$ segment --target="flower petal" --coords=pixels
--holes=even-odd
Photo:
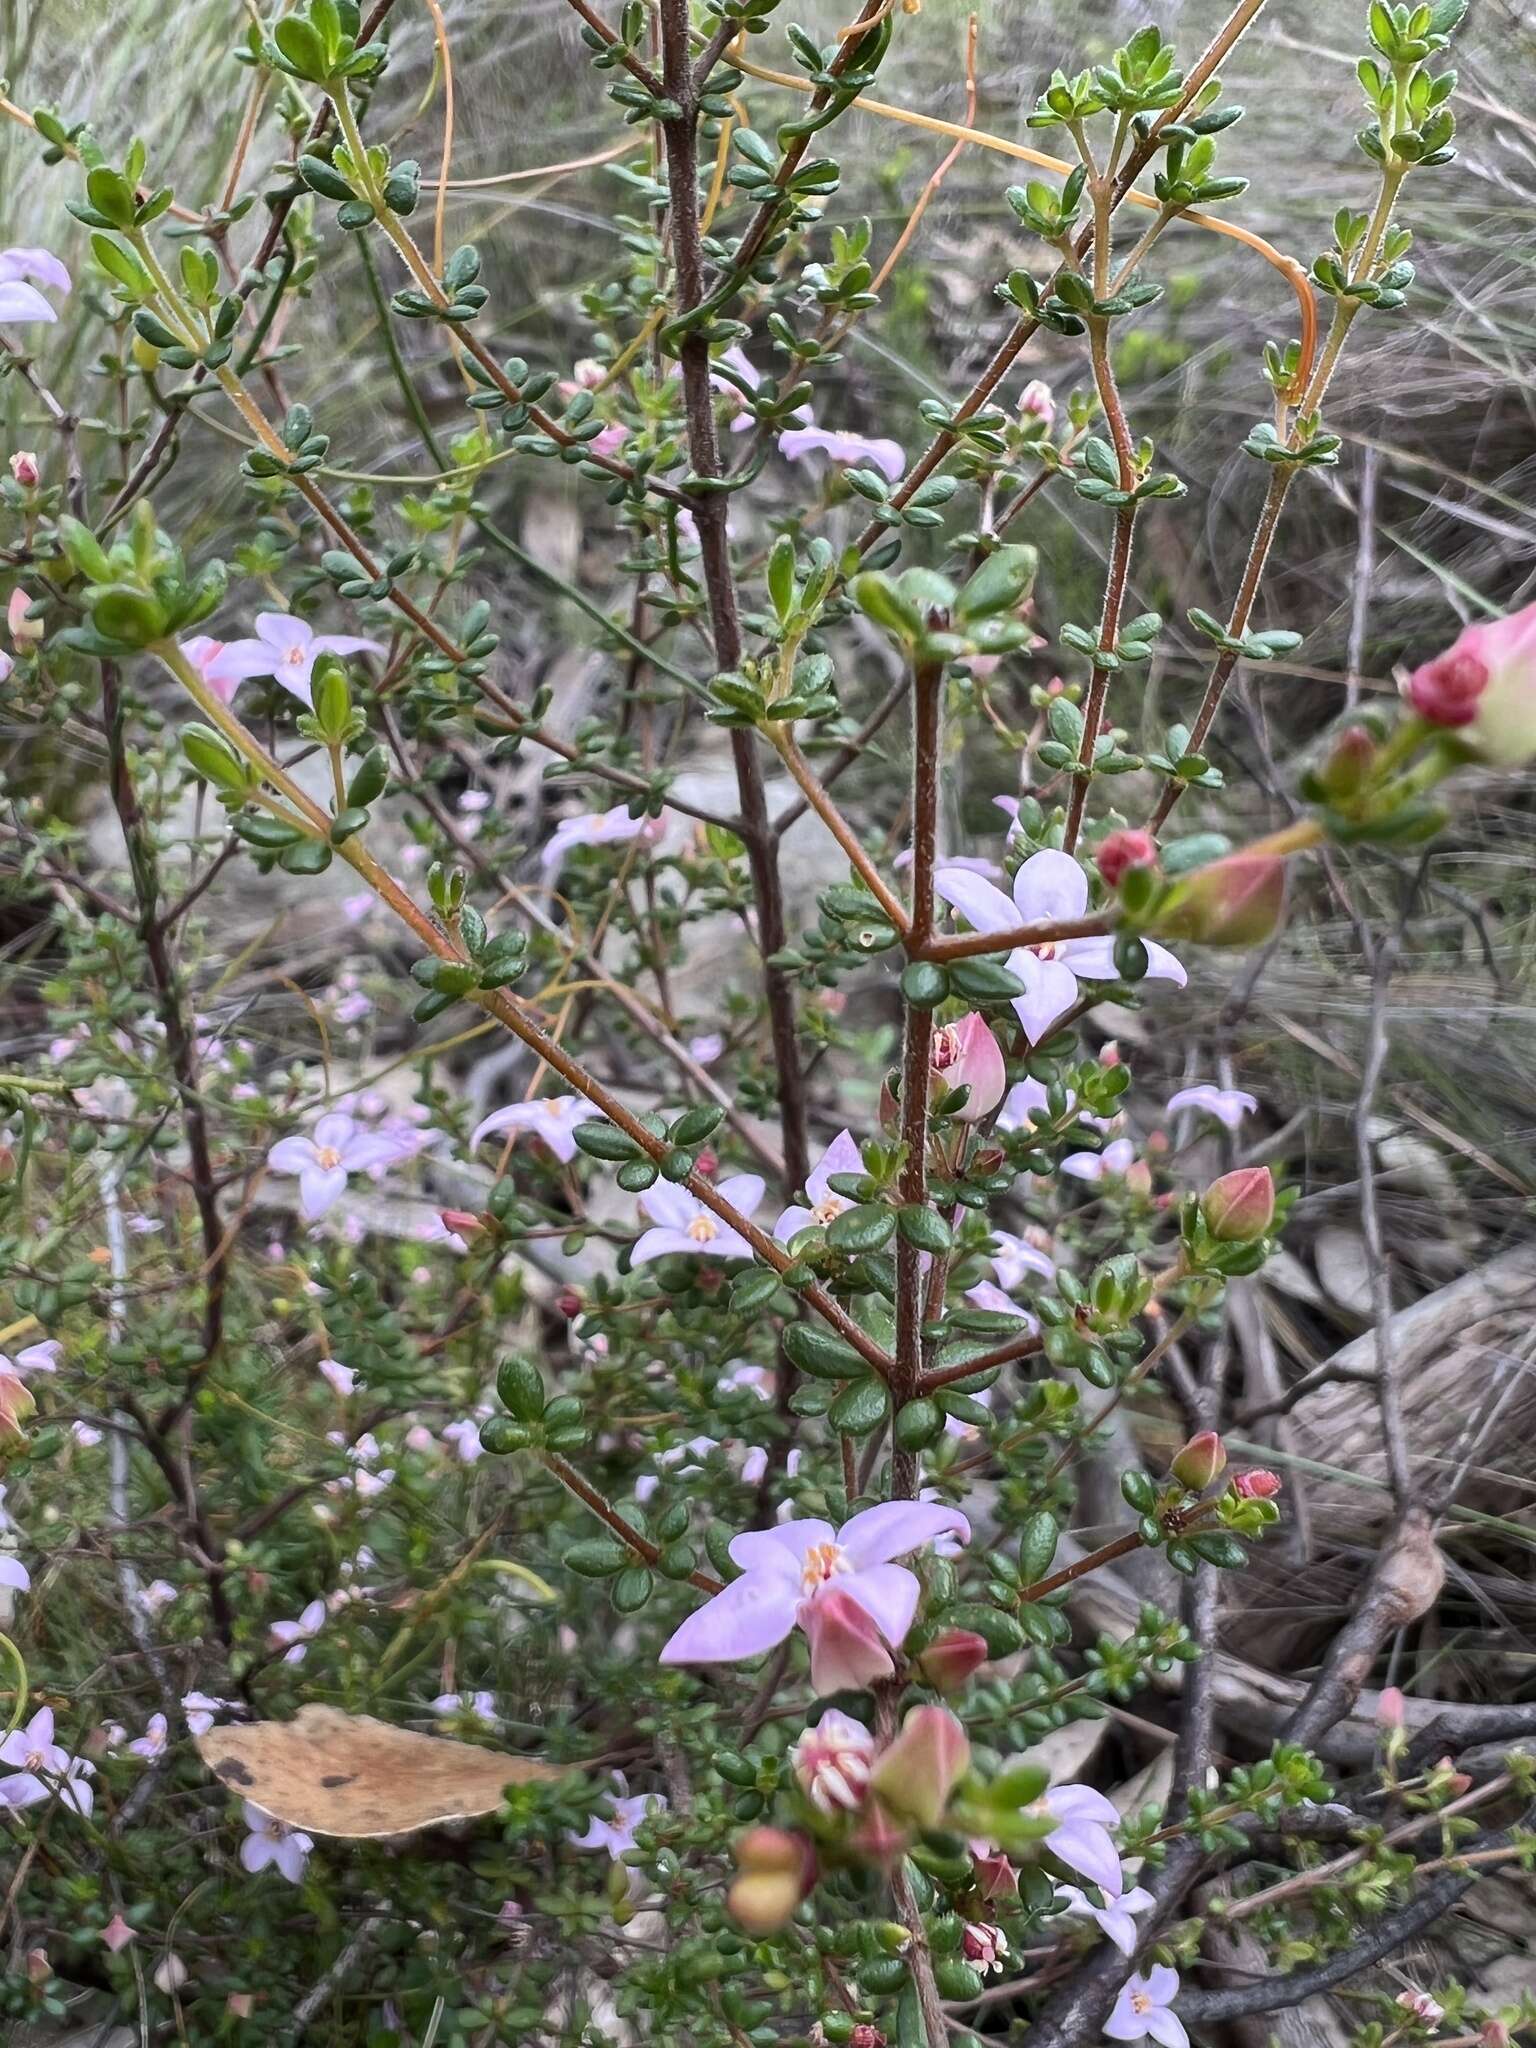
[[[678,1254],[686,1256],[697,1255],[701,1247],[683,1231],[667,1226],[658,1226],[644,1232],[631,1249],[629,1262],[632,1269],[659,1257]]]
[[[765,1190],[765,1183],[763,1177],[753,1174],[730,1176],[718,1184],[718,1195],[742,1216],[750,1218],[761,1203]]]
[[[733,1582],[682,1623],[659,1654],[662,1664],[730,1662],[753,1658],[780,1644],[794,1627],[799,1588],[792,1581],[755,1570]]]
[[[831,1175],[863,1173],[863,1163],[859,1146],[845,1127],[833,1140],[807,1178],[806,1191],[813,1203],[818,1204],[828,1199],[832,1192],[829,1185]]]
[[[836,1538],[858,1573],[906,1555],[946,1533],[956,1533],[963,1542],[969,1540],[970,1524],[959,1511],[936,1503],[891,1500],[860,1512],[843,1525]]]
[[[300,1205],[303,1216],[310,1221],[320,1220],[346,1191],[348,1175],[345,1167],[321,1168],[312,1163],[300,1173]]]
[[[786,1245],[799,1231],[809,1228],[817,1221],[811,1210],[802,1206],[792,1205],[782,1212],[774,1227],[773,1235]]]
[[[831,1524],[814,1517],[783,1522],[767,1530],[749,1530],[733,1538],[728,1548],[728,1556],[744,1571],[766,1571],[783,1576],[787,1565],[798,1586],[806,1553],[814,1546],[834,1544],[838,1539]]]
[[[638,1207],[651,1222],[682,1232],[699,1216],[701,1206],[695,1198],[680,1186],[665,1180],[658,1180],[638,1197]]]
[[[341,655],[364,652],[382,654],[387,651],[382,644],[364,637],[342,634],[319,635],[312,642],[315,654],[326,653]]]
[[[937,869],[934,878],[934,893],[960,912],[976,931],[987,933],[1008,931],[1020,921],[1009,898],[992,883],[966,869],[948,866]]]
[[[921,1591],[920,1583],[914,1574],[901,1564],[887,1563],[861,1570],[836,1582],[872,1617],[887,1642],[895,1649],[899,1649],[912,1625]]]
[[[1085,914],[1088,897],[1088,880],[1083,870],[1071,856],[1058,850],[1043,849],[1024,861],[1014,878],[1013,895],[1020,922],[1073,921]]]
[[[316,1149],[313,1141],[304,1135],[293,1135],[277,1141],[269,1150],[266,1161],[271,1170],[285,1174],[299,1174],[316,1165]]]
[[[49,303],[33,286],[21,281],[0,282],[0,322],[13,323],[43,322],[54,323],[58,316]]]
[[[1052,1026],[1077,1001],[1077,980],[1072,968],[1060,960],[1042,960],[1034,953],[1021,949],[1010,956],[1010,968],[1024,984],[1025,993],[1013,1000],[1013,1008],[1030,1043],[1037,1044],[1047,1037]]]

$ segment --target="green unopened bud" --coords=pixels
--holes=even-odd
[[[1201,1199],[1201,1215],[1212,1238],[1224,1243],[1253,1243],[1265,1236],[1274,1218],[1275,1192],[1272,1175],[1267,1167],[1238,1168],[1214,1182]]]

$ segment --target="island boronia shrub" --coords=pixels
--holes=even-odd
[[[251,29],[239,56],[262,86],[222,212],[181,207],[140,144],[37,110],[36,136],[84,234],[0,255],[0,348],[40,432],[4,485],[9,697],[70,745],[95,729],[128,853],[121,889],[80,878],[81,836],[34,805],[20,831],[26,880],[59,893],[47,1061],[8,1079],[5,1591],[13,1606],[0,1793],[11,2021],[68,2012],[82,1985],[171,2039],[369,2041],[927,2044],[993,2038],[1183,2042],[1206,2021],[1286,2003],[1285,1972],[1372,1963],[1349,1914],[1267,1910],[1253,1925],[1271,1974],[1237,1994],[1200,1989],[1197,1880],[1223,1857],[1288,1868],[1276,1831],[1330,1795],[1312,1743],[1346,1712],[1401,1611],[1367,1589],[1345,1678],[1328,1667],[1267,1759],[1210,1767],[1212,1591],[1284,1512],[1280,1478],[1233,1462],[1208,1415],[1162,1473],[1124,1471],[1125,1526],[1065,1544],[1077,1454],[1276,1245],[1292,1190],[1239,1154],[1253,1095],[1201,1081],[1165,1105],[1223,1135],[1232,1169],[1198,1189],[1128,1134],[1129,1064],[1082,1023],[1090,1008],[1177,1008],[1192,948],[1261,948],[1285,918],[1288,872],[1313,846],[1419,846],[1454,769],[1536,756],[1536,613],[1475,627],[1405,678],[1403,710],[1352,715],[1315,746],[1286,829],[1243,845],[1174,817],[1188,792],[1220,789],[1213,730],[1233,668],[1290,653],[1301,634],[1252,623],[1289,497],[1338,458],[1323,402],[1352,327],[1405,303],[1412,188],[1453,160],[1447,45],[1464,1],[1370,7],[1359,181],[1309,270],[1279,256],[1302,332],[1265,349],[1266,415],[1245,444],[1266,483],[1247,573],[1225,617],[1190,613],[1213,653],[1198,707],[1146,743],[1135,698],[1164,621],[1128,605],[1143,510],[1184,490],[1127,418],[1114,369],[1119,333],[1156,303],[1164,240],[1243,193],[1218,71],[1260,8],[1244,3],[1195,64],[1146,26],[1100,67],[1052,77],[1026,127],[1068,159],[1006,193],[1019,264],[998,287],[1006,335],[975,385],[862,434],[826,424],[845,341],[880,303],[869,223],[837,218],[837,127],[917,21],[874,1],[824,46],[756,0],[578,10],[595,74],[634,129],[624,257],[580,295],[590,353],[571,367],[501,357],[493,268],[407,223],[433,186],[375,138],[390,7],[306,0]],[[313,1699],[536,1753],[560,1768],[457,1837],[303,1828],[278,1773],[239,1804],[207,1774],[189,1738]],[[617,677],[607,711],[568,732],[547,689],[519,696],[489,547],[526,563],[482,502],[501,456],[569,465],[635,599],[628,625],[582,601]],[[474,418],[442,445],[397,340],[379,335],[423,444],[418,495],[334,494],[322,349],[262,351],[296,289],[318,302],[351,236],[394,289],[388,320],[453,352]],[[248,871],[301,878],[354,871],[337,916],[388,960],[387,918],[416,950],[414,1026],[390,1030],[383,970],[350,969],[309,997],[325,1058],[285,1067],[220,1001],[220,923]],[[1036,641],[1027,506],[1043,486],[1076,493],[1109,553],[1099,618],[1060,627],[1062,670],[1010,734],[988,682]],[[1184,1668],[1169,1798],[1126,1813],[1086,1784],[1050,1782],[1039,1740]],[[155,516],[193,402],[244,440],[249,526],[230,571]],[[1148,1607],[1129,1635],[1074,1646],[1067,1589],[1136,1548],[1157,1550],[1191,1587],[1182,1621]],[[1364,1992],[1355,2040],[1513,2040],[1536,2009],[1480,2010],[1456,1985]],[[972,855],[940,850],[943,765],[992,725],[1020,795]],[[478,1166],[484,1199],[382,1239],[358,1191],[400,1192],[427,1152]],[[526,882],[497,777],[532,755],[578,795]],[[1420,1757],[1387,1703],[1377,1773],[1456,1843],[1465,1777]],[[787,819],[811,810],[847,863],[797,930],[778,864]],[[524,1099],[476,1119],[448,1056],[478,1029],[521,1046]],[[889,720],[912,764],[896,833],[838,790]],[[805,107],[768,134],[743,125],[742,91],[762,38],[787,45]],[[666,976],[738,923],[762,964],[679,1015]],[[737,798],[712,810],[666,764],[717,726]],[[57,390],[49,360],[61,325],[85,335],[127,426],[101,434],[78,348]],[[1038,332],[1081,341],[1082,390],[1025,381]],[[901,684],[866,716],[858,621],[892,647]],[[1414,1907],[1413,1871],[1367,1850],[1377,1921]],[[374,1028],[421,1074],[409,1107],[369,1078]],[[227,836],[177,811],[178,761],[223,810]],[[895,1033],[845,1014],[845,984],[879,988]]]

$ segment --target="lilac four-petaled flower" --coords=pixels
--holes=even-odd
[[[1100,1906],[1093,1903],[1081,1888],[1063,1884],[1056,1887],[1055,1903],[1065,1913],[1094,1922],[1119,1951],[1129,1959],[1134,1953],[1140,1935],[1133,1916],[1155,1903],[1152,1893],[1139,1886],[1130,1888]]]
[[[957,1510],[935,1503],[893,1501],[864,1510],[837,1529],[821,1519],[794,1520],[771,1529],[747,1531],[733,1538],[728,1554],[743,1573],[683,1623],[660,1652],[665,1664],[732,1662],[754,1658],[779,1645],[798,1624],[811,1644],[811,1683],[818,1696],[845,1689],[862,1688],[895,1672],[893,1652],[899,1650],[913,1622],[921,1590],[915,1574],[895,1561],[949,1533],[968,1541],[970,1524]]]
[[[1072,923],[1086,917],[1089,879],[1075,860],[1066,853],[1045,848],[1026,859],[1015,874],[1011,899],[991,882],[953,864],[938,869],[934,883],[936,893],[965,917],[976,932],[1001,934],[1023,925]],[[1030,1044],[1038,1044],[1079,1000],[1079,982],[1117,982],[1114,939],[1106,934],[1014,948],[1006,965],[1025,987],[1012,1004]],[[1147,978],[1186,983],[1185,971],[1173,955],[1154,941],[1146,940]]]
[[[323,1216],[345,1192],[349,1174],[391,1164],[406,1156],[400,1137],[367,1129],[345,1111],[331,1111],[319,1118],[310,1136],[296,1134],[278,1141],[268,1152],[267,1165],[272,1171],[299,1177],[301,1211],[306,1219],[313,1222]]]
[[[201,635],[187,642],[182,650],[217,696],[228,703],[241,680],[270,676],[308,708],[312,708],[312,679],[315,660],[323,654],[385,653],[383,644],[360,636],[341,634],[317,634],[308,622],[289,613],[269,612],[256,615],[255,637],[220,643]]]
[[[42,1708],[24,1725],[13,1730],[0,1744],[0,1763],[8,1774],[0,1778],[0,1807],[16,1810],[43,1802],[57,1795],[61,1803],[83,1817],[92,1813],[93,1789],[87,1779],[94,1767],[85,1760],[74,1757],[55,1742],[54,1716],[49,1708]]]
[[[1124,1876],[1111,1833],[1120,1823],[1120,1814],[1107,1797],[1089,1787],[1072,1784],[1051,1788],[1044,1796],[1042,1804],[1058,1823],[1043,1844],[1051,1855],[1096,1885],[1107,1899],[1118,1899],[1124,1891]]]
[[[836,1192],[829,1184],[833,1175],[863,1174],[864,1166],[859,1147],[848,1129],[838,1133],[807,1177],[805,1188],[809,1206],[791,1205],[783,1210],[775,1226],[774,1235],[786,1245],[796,1233],[818,1224],[826,1225],[853,1205],[850,1199]]]
[[[69,273],[61,261],[46,249],[17,246],[0,251],[0,324],[53,323],[58,318],[54,308],[36,287],[38,283],[50,285],[67,294],[71,287]]]
[[[470,1149],[474,1151],[487,1136],[511,1130],[525,1130],[540,1141],[563,1163],[571,1163],[577,1149],[573,1133],[578,1125],[601,1115],[595,1105],[578,1095],[570,1094],[519,1102],[493,1112],[476,1127],[471,1136]]]
[[[1170,2008],[1180,1989],[1179,1973],[1167,1965],[1154,1965],[1149,1972],[1133,1974],[1122,1988],[1114,2008],[1102,2030],[1107,2038],[1116,2041],[1134,2042],[1150,2038],[1162,2048],[1189,2048],[1189,2036],[1183,2023]]]
[[[659,1180],[639,1198],[639,1207],[654,1226],[643,1233],[629,1255],[632,1268],[669,1253],[724,1261],[753,1257],[752,1245],[697,1198],[677,1184]],[[736,1175],[721,1182],[717,1191],[722,1201],[749,1218],[762,1200],[765,1184],[759,1175]]]
[[[1186,1109],[1201,1110],[1213,1117],[1227,1129],[1236,1132],[1245,1117],[1258,1109],[1257,1098],[1243,1090],[1222,1088],[1212,1083],[1198,1083],[1180,1090],[1170,1097],[1166,1106],[1168,1116],[1172,1116]]]
[[[313,1842],[309,1835],[284,1823],[247,1800],[242,1805],[245,1824],[249,1831],[240,1848],[240,1862],[247,1872],[255,1874],[270,1866],[293,1885],[301,1882]]]

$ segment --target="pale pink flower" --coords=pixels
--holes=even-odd
[[[9,458],[9,465],[14,480],[20,485],[28,488],[36,486],[40,480],[41,471],[37,455],[32,451],[17,450]]]
[[[627,1783],[621,1774],[614,1773],[614,1781],[620,1796],[610,1797],[611,1817],[605,1819],[593,1814],[583,1834],[568,1833],[566,1839],[576,1848],[607,1850],[612,1860],[617,1861],[636,1846],[637,1830],[644,1820],[667,1809],[668,1802],[664,1796],[653,1793],[627,1797]]]
[[[49,285],[67,294],[71,287],[69,274],[62,262],[49,251],[34,247],[11,247],[0,252],[0,324],[22,324],[33,322],[53,323],[58,318],[55,310],[29,280]]]
[[[597,1107],[581,1095],[542,1097],[506,1106],[482,1120],[471,1135],[470,1150],[476,1150],[485,1137],[511,1130],[526,1131],[543,1143],[562,1163],[571,1163],[577,1150],[573,1134],[577,1126],[601,1115]]]
[[[1048,1283],[1054,1280],[1056,1271],[1055,1262],[1027,1238],[999,1229],[993,1229],[992,1242],[995,1247],[990,1253],[998,1286],[1007,1294],[1013,1294],[1027,1277],[1035,1277]]]
[[[1185,1109],[1199,1110],[1210,1115],[1230,1131],[1236,1132],[1245,1116],[1257,1110],[1257,1099],[1245,1091],[1221,1088],[1215,1084],[1201,1083],[1184,1088],[1169,1098],[1165,1109],[1170,1117]]]
[[[249,1831],[240,1848],[240,1861],[245,1871],[254,1874],[271,1865],[291,1884],[300,1884],[313,1843],[311,1836],[285,1824],[247,1800],[242,1805],[245,1825]]]
[[[1087,914],[1089,886],[1085,872],[1070,855],[1046,848],[1025,859],[1014,877],[1011,899],[992,883],[952,864],[940,868],[935,877],[935,893],[962,914],[977,933],[1003,933],[1023,925],[1076,922]],[[1030,1044],[1039,1044],[1079,998],[1079,981],[1112,982],[1120,979],[1114,964],[1114,939],[1104,936],[1061,940],[1034,947],[1016,947],[1008,956],[1007,967],[1024,985],[1024,993],[1012,1002]],[[1154,942],[1145,941],[1149,962],[1147,979],[1167,979],[1182,987],[1187,975],[1175,956]]]
[[[1105,1796],[1086,1786],[1071,1784],[1049,1789],[1041,1802],[1057,1824],[1043,1844],[1052,1856],[1095,1883],[1107,1899],[1120,1897],[1124,1890],[1124,1876],[1111,1833],[1120,1823],[1120,1814]]]
[[[247,656],[238,651],[255,643],[247,642],[227,642],[205,635],[195,635],[181,643],[181,651],[210,692],[223,704],[232,702],[240,683],[254,673],[265,672],[251,669]]]
[[[0,1550],[0,1590],[26,1593],[31,1587],[30,1573],[20,1560],[6,1552]]]
[[[578,846],[600,846],[626,842],[638,838],[654,843],[664,828],[664,818],[632,817],[625,805],[619,805],[601,814],[584,814],[560,820],[539,856],[546,880],[551,881],[561,868],[569,851]]]
[[[687,1049],[690,1057],[698,1064],[707,1068],[719,1059],[725,1048],[725,1040],[720,1033],[708,1033],[693,1037],[688,1042]]]
[[[471,1464],[479,1460],[483,1452],[478,1425],[473,1418],[464,1418],[446,1425],[442,1431],[443,1442],[451,1444],[460,1463]]]
[[[912,1624],[921,1590],[915,1574],[893,1561],[952,1531],[968,1541],[970,1525],[956,1509],[898,1500],[864,1510],[836,1530],[827,1522],[811,1519],[786,1522],[770,1530],[747,1531],[733,1538],[728,1553],[743,1574],[682,1623],[662,1650],[661,1661],[668,1664],[734,1662],[753,1658],[779,1645],[798,1624],[810,1642],[812,1686],[819,1695],[867,1685],[894,1672],[893,1651],[899,1649]]]
[[[269,1636],[274,1645],[285,1648],[284,1662],[293,1665],[302,1664],[307,1654],[307,1645],[322,1629],[327,1618],[328,1609],[325,1600],[317,1598],[306,1605],[297,1618],[275,1622],[269,1627]]]
[[[1153,1894],[1139,1886],[1128,1889],[1102,1906],[1094,1905],[1083,1890],[1074,1886],[1063,1884],[1056,1887],[1055,1902],[1062,1912],[1093,1921],[1119,1951],[1128,1958],[1134,1954],[1139,1934],[1133,1916],[1154,1904]]]
[[[163,1753],[169,1740],[168,1720],[163,1713],[156,1713],[148,1720],[144,1735],[126,1744],[127,1751],[145,1760],[153,1760]]]
[[[630,1255],[631,1269],[666,1254],[683,1254],[717,1260],[749,1259],[754,1256],[750,1243],[683,1187],[660,1179],[639,1198],[639,1207],[654,1226],[641,1234]],[[720,1182],[718,1196],[743,1216],[750,1217],[762,1199],[766,1183],[758,1175],[737,1175]]]
[[[1097,1182],[1107,1177],[1122,1177],[1135,1162],[1136,1148],[1132,1140],[1119,1137],[1097,1153],[1083,1151],[1066,1155],[1060,1162],[1061,1171],[1075,1178],[1090,1182]]]
[[[489,1729],[496,1729],[502,1724],[495,1708],[495,1695],[489,1691],[477,1691],[472,1694],[446,1693],[435,1697],[429,1704],[432,1712],[445,1719],[457,1717],[470,1719]]]
[[[87,1779],[93,1767],[83,1759],[73,1757],[54,1741],[54,1718],[50,1709],[42,1708],[25,1725],[12,1731],[0,1744],[0,1763],[9,1773],[0,1778],[0,1808],[19,1810],[58,1795],[61,1803],[83,1817],[91,1814],[94,1792]]]
[[[179,1597],[179,1589],[171,1583],[162,1579],[156,1579],[140,1590],[136,1597],[139,1605],[145,1613],[153,1617]]]
[[[206,1735],[212,1728],[219,1713],[232,1710],[232,1703],[194,1690],[182,1696],[181,1703],[190,1733],[195,1737]]]
[[[784,1209],[774,1227],[774,1235],[786,1244],[798,1232],[818,1224],[828,1224],[853,1205],[852,1200],[830,1188],[832,1175],[863,1174],[864,1168],[859,1146],[848,1130],[844,1129],[837,1134],[807,1177],[806,1192],[810,1206],[792,1205]]]
[[[1412,2018],[1431,2028],[1436,2027],[1444,2017],[1444,2007],[1429,1994],[1421,1990],[1409,1989],[1398,1994],[1396,2004]]]
[[[0,1353],[0,1372],[7,1372],[23,1379],[35,1373],[55,1373],[58,1368],[58,1360],[63,1348],[59,1340],[44,1340],[25,1347],[12,1358]]]
[[[317,1363],[317,1369],[340,1399],[350,1398],[355,1390],[357,1375],[356,1370],[330,1358],[322,1358]]]
[[[307,621],[285,612],[265,612],[255,618],[256,637],[225,643],[217,658],[222,676],[230,680],[230,693],[239,680],[264,676],[273,678],[308,708],[312,708],[312,675],[316,659],[323,654],[385,653],[382,643],[358,636],[317,634]]]
[[[819,1811],[829,1816],[857,1810],[864,1802],[875,1752],[875,1737],[864,1723],[835,1709],[826,1710],[815,1728],[806,1728],[789,1750],[790,1761],[801,1790]]]
[[[309,1222],[321,1218],[345,1192],[349,1173],[391,1166],[406,1156],[400,1136],[367,1130],[345,1111],[331,1111],[319,1118],[310,1137],[296,1134],[278,1141],[268,1152],[267,1165],[273,1172],[300,1177],[300,1211]]]
[[[1190,2048],[1187,2029],[1170,2008],[1180,1989],[1179,1974],[1169,1966],[1154,1965],[1150,1972],[1133,1974],[1122,1988],[1114,2008],[1102,2031],[1110,2040],[1135,2042],[1149,2037],[1163,2048]]]
[[[897,482],[905,471],[906,459],[900,444],[889,438],[869,438],[850,431],[830,430],[811,424],[787,428],[779,437],[779,450],[788,460],[797,461],[814,454],[823,455],[839,466],[868,465],[881,473],[891,482]]]
[[[115,1913],[101,1931],[101,1940],[111,1953],[117,1954],[137,1938],[136,1932],[126,1921],[120,1913]]]

